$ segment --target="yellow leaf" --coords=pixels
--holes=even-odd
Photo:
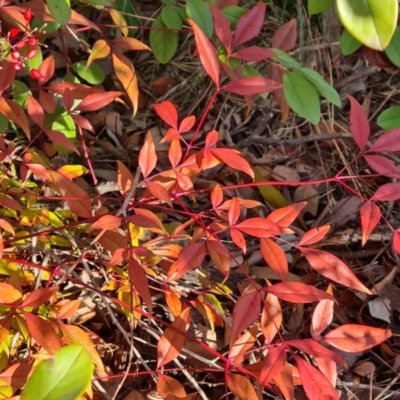
[[[128,36],[129,30],[127,27],[127,24],[125,19],[121,13],[115,9],[113,8],[108,8],[108,10],[112,19],[117,26],[121,31],[124,36]]]
[[[97,40],[94,44],[87,62],[87,67],[89,67],[92,62],[97,59],[104,58],[110,53],[110,47],[105,40],[101,39]]]

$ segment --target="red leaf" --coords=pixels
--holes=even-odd
[[[234,150],[223,148],[217,148],[215,149],[211,149],[209,150],[215,158],[226,164],[230,167],[236,170],[244,172],[250,176],[250,177],[254,178],[254,173],[248,162],[241,156],[239,152]]]
[[[38,81],[41,86],[52,78],[55,70],[55,59],[53,55],[49,55],[51,56],[46,57],[43,61],[38,69],[41,74],[44,78],[40,78]]]
[[[326,299],[333,300],[333,297],[329,294],[313,286],[307,285],[303,283],[299,282],[282,282],[266,288],[264,290],[268,292],[285,301],[295,303],[309,303]]]
[[[231,81],[220,89],[240,95],[245,96],[252,96],[257,94],[261,94],[275,90],[284,86],[281,83],[268,79],[261,77],[248,77]]]
[[[33,96],[29,95],[28,94],[27,103],[27,107],[28,113],[32,120],[41,128],[43,128],[44,120],[44,112],[42,107]]]
[[[267,220],[269,220],[275,223],[281,227],[286,228],[298,217],[301,211],[307,204],[307,202],[301,202],[291,205],[277,209],[273,211],[267,216]]]
[[[358,279],[346,264],[334,255],[317,249],[309,249],[302,247],[297,248],[302,251],[307,260],[316,271],[327,278],[347,287],[369,294],[371,293]]]
[[[338,395],[333,387],[326,377],[317,369],[301,358],[296,355],[294,355],[304,390],[308,398],[314,400],[339,400]]]
[[[285,400],[295,400],[294,393],[293,376],[292,367],[287,363],[280,373],[275,377],[273,381],[278,387],[282,393],[284,397]]]
[[[141,149],[139,155],[139,164],[142,173],[145,179],[146,179],[155,167],[157,162],[157,156],[153,139],[152,134],[148,132],[146,140]]]
[[[266,48],[262,48],[257,46],[251,46],[244,48],[232,54],[231,56],[234,57],[238,58],[244,61],[263,61],[275,56],[275,53],[271,50]]]
[[[179,133],[182,133],[190,131],[193,127],[195,123],[196,119],[194,115],[186,117],[181,121],[179,128]]]
[[[295,340],[290,342],[290,346],[298,349],[303,352],[308,354],[313,357],[317,358],[330,359],[337,363],[347,367],[346,361],[339,355],[333,351],[328,349],[312,339],[305,339],[303,340]]]
[[[170,126],[176,130],[178,130],[178,116],[177,111],[174,105],[169,101],[165,101],[160,103],[154,104],[154,108],[158,116],[165,122]]]
[[[173,208],[172,202],[170,198],[170,196],[168,192],[163,186],[158,183],[150,181],[147,182],[147,187],[152,196],[166,203],[172,208]]]
[[[260,314],[261,310],[261,297],[260,293],[256,290],[242,295],[238,300],[235,305],[233,310],[232,327],[230,342],[230,348],[233,344],[242,331],[246,329],[256,321]]]
[[[361,223],[362,233],[362,246],[365,245],[370,235],[377,225],[382,215],[379,207],[375,203],[370,200],[363,204],[360,210]]]
[[[157,369],[164,365],[173,360],[180,354],[184,344],[185,339],[185,335],[180,332],[186,332],[188,326],[190,322],[190,314],[191,308],[189,307],[182,311],[180,315],[173,322],[170,327],[167,327],[157,344]]]
[[[318,367],[320,370],[327,378],[333,387],[335,387],[337,382],[337,366],[335,362],[331,360],[327,359],[319,358],[314,359],[317,363]]]
[[[367,152],[375,151],[378,152],[391,152],[400,151],[400,128],[395,128],[385,133],[378,138]]]
[[[39,102],[43,108],[45,112],[49,114],[53,114],[56,110],[56,106],[54,97],[47,92],[42,89],[39,89]],[[72,117],[74,116],[73,114]]]
[[[282,281],[287,281],[288,277],[288,264],[287,259],[285,253],[281,247],[273,241],[263,237],[260,241],[260,247],[261,253],[264,259],[269,266],[278,276]]]
[[[135,225],[140,227],[147,228],[157,233],[165,234],[166,232],[164,227],[162,223],[158,217],[154,213],[149,210],[144,209],[134,208],[135,214],[137,215],[130,216],[126,219],[131,222]]]
[[[167,400],[173,400],[186,399],[187,395],[184,388],[179,381],[167,375],[163,374],[158,374],[157,381],[157,392],[161,395],[162,399]],[[141,394],[140,396],[133,395],[138,400],[142,398]],[[134,400],[133,396],[131,400]]]
[[[283,319],[281,306],[279,301],[277,297],[273,294],[269,293],[266,298],[264,307],[261,318],[261,326],[265,339],[266,343],[270,344],[275,337],[280,328],[282,324]]]
[[[15,79],[16,72],[13,67],[13,63],[12,63],[4,57],[1,61],[0,66],[0,70],[2,71],[0,75],[0,95],[3,92],[11,86]]]
[[[259,34],[263,25],[266,8],[266,4],[259,2],[256,6],[246,12],[239,20],[236,27],[233,44],[232,47],[235,48],[240,45],[250,40]]]
[[[217,36],[226,49],[229,56],[231,51],[232,39],[233,39],[231,30],[229,22],[219,8],[218,8],[212,4],[209,4],[213,15],[215,32]]]
[[[364,150],[368,140],[370,133],[370,126],[367,117],[363,108],[353,96],[347,95],[351,103],[350,116],[350,131],[356,143],[362,152]]]
[[[400,233],[399,231],[395,231],[393,237],[393,246],[396,252],[400,255]]]
[[[168,281],[174,280],[178,280],[185,274],[189,271],[200,266],[204,259],[206,255],[205,246],[205,242],[201,242],[188,245],[181,250],[178,256],[176,270],[168,277]]]
[[[188,19],[189,24],[192,26],[194,32],[197,50],[198,50],[202,64],[208,74],[214,82],[219,89],[219,84],[220,64],[217,52],[215,48],[203,32],[192,19]]]
[[[55,291],[56,292],[58,289],[57,285],[52,287],[44,288],[40,288],[35,290],[32,292],[30,292],[21,305],[21,309],[23,307],[38,307],[42,305],[48,301]]]
[[[253,346],[256,340],[258,330],[258,326],[259,325],[255,324],[238,338],[231,347],[228,354],[228,358],[237,365],[241,365],[245,360],[247,360],[250,354],[250,350]]]
[[[285,125],[287,121],[290,113],[290,108],[286,100],[284,93],[284,89],[280,88],[272,92],[276,99],[278,103],[280,109],[282,113],[281,120]],[[277,64],[272,64],[270,67],[270,71],[269,78],[277,82],[282,83],[283,81],[283,76],[285,73],[285,69]]]
[[[33,339],[50,354],[53,355],[62,347],[60,340],[57,334],[52,326],[49,322],[33,314],[26,312],[24,312],[28,330]]]
[[[0,379],[8,385],[12,386],[18,389],[22,389],[26,383],[30,374],[32,373],[33,366],[29,365],[25,363],[14,363],[8,368],[0,374]]]
[[[81,116],[76,114],[72,114],[71,116],[75,124],[81,128],[89,131],[94,132],[94,129],[90,122],[84,117]]]
[[[237,221],[240,215],[240,210],[241,212],[239,198],[235,197],[231,200],[228,211],[228,218],[229,226],[230,226],[234,225]]]
[[[122,92],[114,91],[107,91],[109,92],[94,93],[87,95],[76,108],[76,110],[83,111],[85,112],[99,110],[107,105],[122,94]]]
[[[400,199],[400,183],[389,183],[381,186],[380,186],[370,200],[379,201],[392,201]]]
[[[12,100],[10,100],[0,95],[0,112],[5,118],[10,120],[22,129],[29,140],[30,140],[30,132],[29,123],[27,118],[21,105]]]
[[[287,52],[293,49],[296,43],[297,37],[297,20],[294,18],[288,22],[279,27],[275,33],[272,40],[272,47],[280,49]]]
[[[122,219],[113,215],[103,215],[96,221],[90,226],[88,230],[90,231],[99,229],[100,230],[114,230],[119,228],[121,224],[122,220]]]
[[[68,112],[72,109],[74,101],[73,95],[69,89],[67,87],[64,91],[63,96],[63,103],[65,107]]]
[[[246,252],[246,242],[242,233],[238,230],[233,227],[231,227],[229,231],[232,241],[236,244],[234,245],[238,246],[242,251],[244,255]]]
[[[12,199],[6,198],[0,198],[0,205],[4,206],[4,207],[12,209],[18,211],[22,211],[22,209],[21,204],[17,201]]]
[[[343,325],[331,331],[322,337],[323,340],[335,347],[341,350],[349,352],[361,352],[369,349],[389,339],[392,335],[391,330],[364,326],[363,325],[347,324],[348,325]]]
[[[152,301],[147,277],[143,268],[134,257],[130,256],[129,261],[128,269],[129,277],[130,282],[137,291],[142,298],[145,304],[147,305],[149,314],[152,314]]]
[[[255,237],[264,238],[275,236],[279,234],[280,230],[279,226],[272,222],[264,218],[249,218],[234,227],[247,234]]]
[[[364,155],[363,157],[370,167],[376,172],[385,176],[392,177],[400,177],[400,171],[395,165],[392,161],[383,156],[379,155]]]
[[[218,240],[208,240],[206,243],[208,253],[212,261],[222,274],[226,276],[229,274],[230,266],[229,264],[230,254],[227,248]]]
[[[257,400],[259,399],[251,383],[245,376],[238,374],[232,373],[228,373],[228,379],[227,384],[229,388],[236,397],[240,400]]]
[[[213,206],[214,210],[216,208],[222,203],[223,199],[223,192],[220,185],[218,183],[214,188],[211,193],[211,202]]]
[[[260,375],[260,381],[261,385],[265,385],[277,376],[282,370],[286,364],[287,358],[286,352],[286,348],[283,344],[282,346],[273,347],[269,349],[267,354],[263,361],[262,369]]]
[[[334,308],[334,302],[331,300],[325,300],[320,301],[315,308],[312,315],[311,332],[312,336],[315,337],[319,336],[330,324],[333,318]],[[327,290],[328,294],[332,294],[332,287],[330,284]]]
[[[64,148],[72,151],[79,155],[79,151],[71,140],[66,137],[62,132],[50,130],[45,129],[44,131],[52,143],[56,144]]]
[[[328,225],[324,225],[326,226],[317,227],[312,229],[305,233],[298,244],[299,246],[310,245],[315,243],[319,241],[325,237],[329,231],[330,230],[330,226]]]

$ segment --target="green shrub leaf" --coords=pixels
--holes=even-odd
[[[52,0],[47,3],[47,6],[53,18],[61,25],[66,25],[69,21],[71,17],[71,12],[70,1],[68,0]]]
[[[89,67],[87,67],[87,61],[80,61],[73,64],[72,63],[72,67],[78,75],[89,83],[94,85],[102,83],[105,79],[105,75],[102,68],[96,63],[91,63]]]
[[[315,86],[299,71],[290,72],[290,71],[284,74],[283,78],[285,98],[291,108],[297,113],[308,120],[315,125],[319,123],[320,117],[320,102],[318,92]]]
[[[390,130],[391,129],[400,127],[400,106],[396,106],[389,108],[382,112],[379,116],[377,120],[378,125],[382,128],[386,130]]]
[[[388,57],[392,63],[398,67],[400,67],[400,28],[396,27],[395,33],[394,36],[389,45],[385,50],[385,52]]]
[[[181,29],[182,27],[182,20],[178,12],[173,8],[169,6],[165,6],[162,10],[161,16],[164,23],[168,28],[173,29]]]
[[[160,14],[153,23],[152,28],[155,28],[150,31],[150,45],[154,55],[159,62],[164,64],[170,61],[174,55],[176,51],[178,46],[179,36],[177,32],[173,31],[164,30],[156,29],[159,28],[167,28]]]
[[[343,55],[349,55],[353,53],[359,49],[362,45],[359,41],[355,38],[346,30],[344,30],[341,35],[340,40],[340,48]]]
[[[332,4],[334,0],[308,0],[308,12],[310,15],[317,14],[321,13],[329,9],[329,8]]]
[[[201,0],[187,0],[186,5],[186,10],[188,17],[194,21],[200,28],[205,34],[209,38],[211,38],[213,31],[213,20],[210,8]]]

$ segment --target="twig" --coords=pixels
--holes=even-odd
[[[126,213],[127,208],[130,202],[136,191],[137,187],[139,183],[139,178],[141,173],[141,169],[138,165],[132,186],[125,199],[121,207],[116,214],[116,216],[125,215]]]
[[[319,141],[323,141],[335,139],[351,139],[353,135],[346,133],[331,133],[327,134],[315,135],[310,135],[306,136],[296,139],[280,139],[264,137],[257,137],[251,136],[238,143],[235,147],[239,149],[244,148],[252,144],[275,145],[283,145],[296,147],[310,142]]]

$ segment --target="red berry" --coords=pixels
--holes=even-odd
[[[37,45],[38,41],[36,38],[32,37],[31,36],[28,40],[29,45],[33,46]]]
[[[31,8],[28,8],[23,14],[23,16],[25,20],[25,21],[30,22],[32,19],[32,12]]]
[[[11,53],[11,57],[16,60],[18,60],[21,56],[19,52],[18,51],[14,51]]]
[[[37,50],[35,49],[31,49],[27,51],[26,57],[29,59],[31,59],[35,57],[37,53]]]
[[[31,77],[37,80],[43,78],[43,76],[40,71],[39,71],[36,69],[31,69],[30,73]]]
[[[22,64],[20,63],[14,63],[13,65],[13,69],[16,71],[20,71],[22,67]]]
[[[25,40],[23,41],[21,41],[15,44],[15,48],[20,49],[24,48],[27,44],[27,41]]]
[[[9,37],[12,38],[16,37],[21,31],[19,28],[13,27],[9,30]]]

